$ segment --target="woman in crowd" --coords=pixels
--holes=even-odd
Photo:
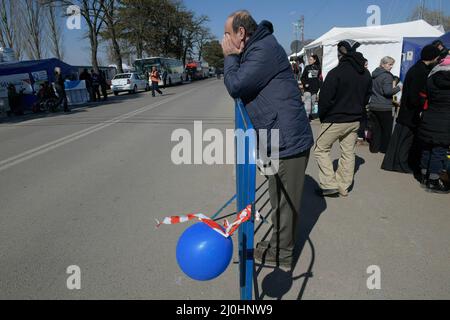
[[[309,116],[311,121],[313,118],[313,107],[317,100],[317,95],[321,87],[322,83],[322,77],[321,66],[320,61],[317,55],[312,55],[309,59],[309,65],[305,67],[301,79],[303,85],[304,93],[304,99],[305,107]]]
[[[393,96],[400,92],[401,88],[398,84],[394,82],[394,77],[391,72],[391,71],[396,61],[392,58],[387,56],[382,59],[378,68],[372,73],[373,83],[373,87],[371,99],[369,107],[370,112],[370,116],[369,120],[372,133],[370,144],[370,151],[373,153],[385,153],[387,150],[393,130]]]
[[[446,167],[447,155],[450,144],[450,56],[448,56],[442,62],[431,71],[427,84],[428,104],[422,114],[421,121],[419,127],[418,136],[422,144],[422,156],[421,160],[422,186],[429,192],[433,193],[446,194],[450,193],[450,188],[440,177]]]

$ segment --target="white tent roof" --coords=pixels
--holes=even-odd
[[[303,48],[300,52],[296,53],[293,54],[288,57],[290,58],[302,56],[305,54],[305,49]]]
[[[423,20],[417,20],[417,21],[395,24],[377,26],[346,28],[341,28],[335,27],[310,44],[305,47],[307,50],[310,49],[321,46],[336,45],[340,40],[349,39],[355,40],[361,43],[392,42],[397,42],[406,37],[440,37],[443,33]]]

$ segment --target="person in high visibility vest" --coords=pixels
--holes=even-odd
[[[162,91],[159,89],[159,85],[160,75],[156,67],[153,67],[152,70],[150,77],[150,79],[152,87],[152,96],[155,97],[155,91],[159,93],[161,95],[163,95]]]

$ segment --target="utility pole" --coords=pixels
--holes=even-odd
[[[305,23],[305,19],[303,14],[300,19],[300,25],[301,37],[302,45],[304,45],[305,37],[304,38]]]
[[[294,35],[295,41],[300,41],[301,46],[304,46],[304,39],[305,41],[304,32],[304,16],[302,15],[298,21],[294,23],[293,22],[294,30]],[[298,49],[300,48],[296,48],[296,52],[300,51]]]

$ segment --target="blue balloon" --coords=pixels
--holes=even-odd
[[[182,271],[189,277],[195,280],[202,281],[208,281],[217,278],[226,270],[230,263],[233,255],[233,243],[231,237],[226,238],[205,224],[201,222],[190,227],[183,233],[178,242],[176,252],[177,261]]]

